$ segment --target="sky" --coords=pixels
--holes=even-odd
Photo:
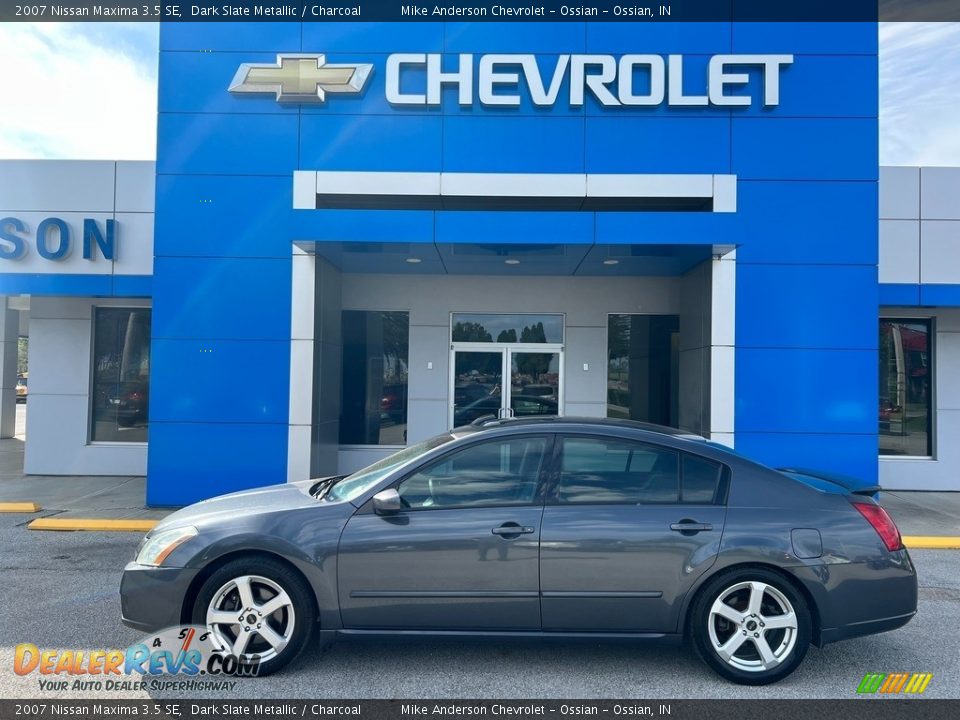
[[[0,67],[17,69],[0,73],[0,97],[5,98],[5,110],[0,115],[0,158],[115,159],[154,159],[156,140],[157,24],[150,23],[0,23]],[[885,165],[960,165],[960,23],[883,23],[880,27],[880,162]]]

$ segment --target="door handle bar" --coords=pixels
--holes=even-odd
[[[491,531],[492,534],[504,536],[505,535],[509,535],[532,534],[536,530],[532,527],[525,526],[523,527],[515,525],[513,526],[504,526],[493,528]]]
[[[680,522],[678,523],[672,523],[670,526],[671,531],[686,532],[712,531],[713,525],[709,523],[685,522]]]

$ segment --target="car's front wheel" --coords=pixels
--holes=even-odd
[[[194,603],[192,617],[194,624],[206,626],[212,635],[214,643],[230,654],[248,661],[258,657],[258,676],[272,674],[287,665],[302,651],[311,636],[316,617],[310,589],[297,573],[284,564],[268,558],[246,559],[242,558],[228,563],[214,572],[203,584]]]
[[[810,644],[812,632],[811,614],[806,599],[783,577],[773,571],[757,568],[722,573],[709,581],[697,597],[691,612],[692,641],[700,657],[721,676],[736,683],[750,685],[764,685],[778,681],[790,674],[799,666]]]

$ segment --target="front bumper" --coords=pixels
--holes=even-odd
[[[145,566],[132,562],[125,567],[122,576],[120,590],[122,622],[129,627],[145,631],[154,631],[181,624],[181,613],[185,598],[192,582],[196,577],[198,570],[186,568],[160,568]]]

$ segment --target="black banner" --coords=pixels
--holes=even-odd
[[[535,718],[603,717],[656,718],[676,720],[807,720],[811,718],[842,718],[846,720],[893,720],[903,718],[915,720],[951,720],[960,714],[960,700],[926,700],[905,698],[832,700],[736,700],[737,688],[731,685],[731,700],[503,700],[249,700],[170,700],[147,698],[140,700],[70,700],[66,699],[0,700],[0,720],[123,717],[170,718],[178,720],[197,720],[201,718],[237,718],[289,720],[296,718],[364,718],[368,720],[396,720],[416,718],[496,718],[504,720]]]
[[[801,21],[960,21],[960,0],[587,0],[567,3],[549,0],[442,0],[431,2],[391,0],[243,0],[160,0],[45,0],[29,1],[1,0],[0,5],[0,22],[91,21],[240,22],[301,21],[320,22],[343,21],[562,21],[649,22],[740,21],[794,22]]]

